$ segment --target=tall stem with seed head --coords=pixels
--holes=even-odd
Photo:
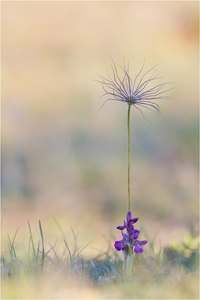
[[[128,210],[130,210],[130,205],[131,207],[130,202],[131,197],[130,182],[131,173],[130,166],[131,161],[130,156],[130,117],[131,105],[129,102],[128,107],[128,115],[127,119],[128,135]]]

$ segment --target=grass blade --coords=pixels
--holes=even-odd
[[[67,243],[65,239],[63,239],[64,242],[69,254],[71,266],[73,265],[73,262],[71,252]]]
[[[12,242],[11,241],[10,237],[8,236],[9,243],[10,249],[10,254],[11,258],[13,255],[16,259],[17,258],[15,249],[14,245],[16,236],[18,231],[18,227],[14,235]]]
[[[44,266],[45,254],[44,241],[44,237],[42,227],[40,219],[39,221],[39,227],[41,239],[42,245],[42,253],[41,266],[42,270]]]
[[[32,247],[32,249],[34,257],[36,257],[36,252],[34,243],[33,238],[33,237],[30,224],[28,220],[28,225],[29,229],[30,239]]]

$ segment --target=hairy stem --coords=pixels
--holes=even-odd
[[[130,161],[131,163],[130,154],[130,118],[131,104],[128,104],[128,115],[127,119],[128,135],[128,210],[130,210],[130,200],[131,196],[130,185],[130,174],[131,176],[130,170],[131,172],[130,167]]]

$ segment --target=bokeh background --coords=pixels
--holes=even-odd
[[[37,232],[38,220],[42,220],[47,240],[55,240],[60,234],[54,222],[55,218],[66,233],[72,226],[81,244],[93,241],[86,249],[86,255],[91,256],[100,249],[107,247],[107,240],[120,235],[115,228],[124,218],[127,208],[127,135],[126,128],[127,106],[121,103],[109,102],[98,112],[99,108],[103,102],[101,86],[95,81],[99,75],[111,74],[110,57],[120,64],[124,60],[129,61],[131,75],[136,75],[146,56],[146,68],[157,64],[164,81],[174,81],[175,89],[168,93],[171,99],[159,102],[161,112],[159,116],[148,111],[145,112],[145,119],[132,108],[132,210],[140,219],[139,227],[143,229],[143,236],[163,246],[175,241],[179,242],[190,232],[196,232],[198,223],[198,1],[170,1],[166,2],[152,1],[115,2],[31,1],[2,1],[2,242],[2,249],[6,248],[7,233],[12,234],[19,228],[18,241],[22,243],[27,232],[27,220]]]

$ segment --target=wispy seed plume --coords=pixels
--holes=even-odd
[[[107,98],[103,105],[109,101],[120,101],[132,106],[132,105],[142,113],[141,108],[145,108],[150,110],[159,112],[159,106],[156,102],[159,100],[167,99],[169,98],[165,93],[171,90],[170,86],[171,82],[158,83],[158,80],[160,80],[159,74],[157,70],[157,65],[152,67],[146,71],[144,70],[145,64],[145,60],[141,68],[135,77],[131,77],[129,70],[129,65],[125,65],[117,67],[114,61],[112,59],[112,77],[108,78],[100,76],[100,80],[98,80],[102,85],[102,87],[105,93],[101,96]]]

